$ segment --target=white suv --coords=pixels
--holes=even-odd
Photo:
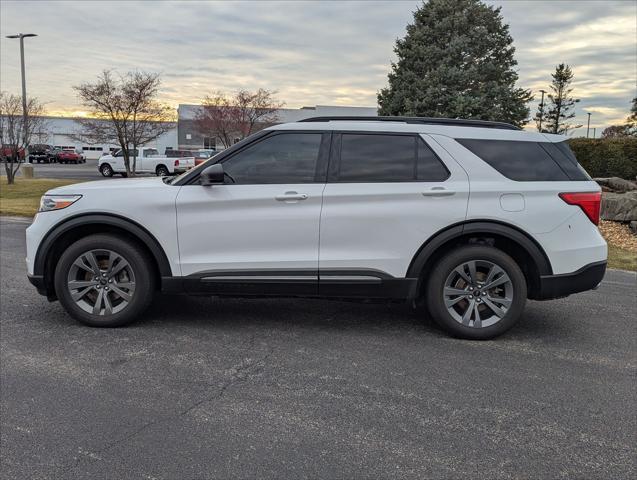
[[[91,326],[120,326],[142,314],[156,292],[230,296],[286,296],[409,301],[419,305],[453,336],[483,340],[505,332],[520,318],[527,298],[538,300],[556,298],[597,287],[606,269],[607,247],[597,228],[601,190],[578,164],[563,137],[523,131],[511,125],[493,122],[394,117],[322,117],[271,127],[248,138],[179,177],[112,180],[76,184],[51,190],[42,199],[40,211],[27,231],[28,276],[40,293],[60,302],[73,317]]]

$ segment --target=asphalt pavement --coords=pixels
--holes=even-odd
[[[294,299],[230,299],[159,297],[141,321],[124,329],[96,329],[81,326],[67,316],[59,304],[46,302],[25,279],[24,221],[0,219],[0,317],[1,478],[34,479],[99,479],[316,478],[337,479],[378,478],[493,479],[530,478],[635,479],[637,463],[637,276],[631,272],[609,271],[599,290],[549,302],[529,302],[523,319],[511,332],[493,341],[475,342],[450,339],[402,304],[381,305]]]
[[[98,170],[98,161],[94,159],[88,159],[84,164],[65,164],[53,163],[49,164],[41,163],[33,163],[34,171],[34,177],[40,178],[75,179],[79,181],[86,180],[98,180],[104,178]],[[21,175],[22,166],[18,174]]]

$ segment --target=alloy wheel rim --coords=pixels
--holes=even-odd
[[[463,263],[454,268],[445,281],[443,292],[443,299],[448,312],[454,320],[465,326],[473,328],[486,328],[498,322],[505,316],[512,304],[514,296],[513,285],[509,275],[498,265],[492,262],[484,260],[472,260]]]
[[[111,250],[103,249],[94,249],[79,255],[72,264],[67,276],[67,289],[72,299],[78,307],[90,314],[101,316],[106,316],[115,314],[126,308],[132,300],[135,292],[135,275],[129,262],[121,255]]]

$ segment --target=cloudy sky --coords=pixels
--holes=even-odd
[[[402,37],[419,1],[228,2],[88,1],[57,2],[3,0],[0,4],[0,90],[20,93],[20,82],[18,41],[4,38],[8,33],[35,32],[39,37],[26,39],[27,83],[28,92],[46,102],[50,114],[83,114],[71,86],[94,78],[103,68],[124,71],[139,69],[161,72],[163,80],[161,98],[169,104],[196,103],[211,89],[262,88],[277,90],[279,98],[289,107],[324,105],[376,106],[376,92],[386,84],[395,38]],[[577,120],[585,124],[586,112],[593,112],[591,125],[600,128],[625,120],[631,98],[637,94],[637,1],[548,1],[488,0],[489,4],[500,5],[514,39],[520,77],[519,85],[536,91],[547,86],[556,63],[566,62],[573,66],[575,95],[580,98]]]

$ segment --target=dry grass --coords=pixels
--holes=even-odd
[[[46,191],[61,186],[77,183],[77,181],[72,180],[50,179],[33,179],[17,178],[15,184],[9,186],[5,177],[0,177],[0,215],[23,216],[30,217],[34,216],[39,207],[40,198]]]
[[[627,225],[617,222],[607,221],[601,220],[599,227],[600,231],[608,243],[609,247],[609,252],[608,267],[613,268],[637,271],[637,236],[631,232]]]

